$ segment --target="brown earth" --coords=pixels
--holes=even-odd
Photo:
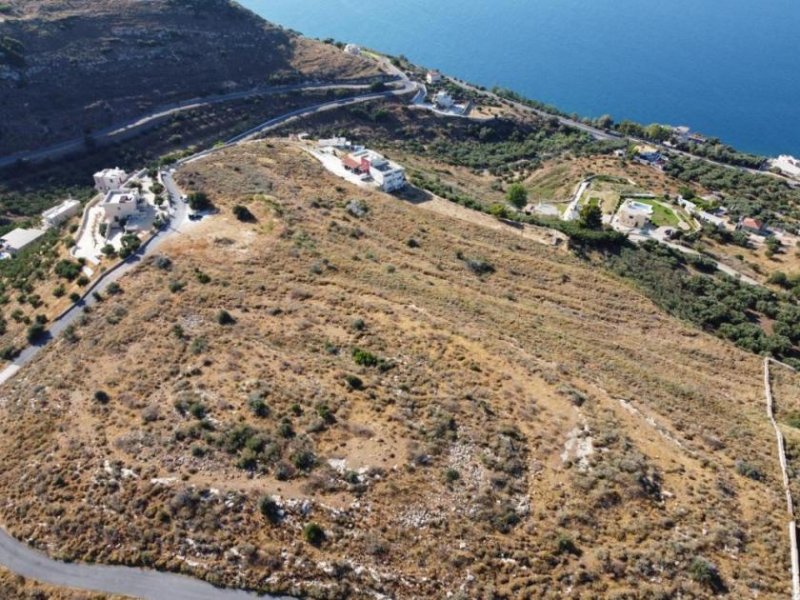
[[[567,253],[532,240],[426,210],[397,198],[354,188],[323,171],[313,158],[286,142],[270,140],[222,152],[178,172],[184,189],[206,191],[221,211],[163,249],[169,261],[152,261],[121,281],[123,291],[85,316],[75,341],[59,340],[4,388],[0,415],[2,519],[13,534],[32,539],[56,557],[154,566],[193,573],[226,584],[328,597],[437,598],[451,592],[462,598],[707,598],[725,590],[730,598],[785,598],[789,592],[786,520],[772,430],[764,414],[761,360],[666,316],[628,284]],[[325,535],[318,547],[304,541],[304,527],[318,523]],[[239,223],[230,210],[236,203],[249,207],[256,221]],[[701,557],[717,566],[720,578],[703,578]],[[763,480],[745,478],[736,463],[755,465]]]

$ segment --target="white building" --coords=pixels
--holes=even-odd
[[[347,138],[343,137],[333,137],[335,138],[324,139],[320,139],[317,144],[319,149],[336,148],[351,148],[352,144]]]
[[[354,56],[361,56],[362,51],[359,45],[353,44],[347,44],[344,49],[344,53]]]
[[[772,165],[778,168],[785,174],[791,177],[800,178],[800,160],[796,159],[792,156],[788,155],[782,155],[772,161]]]
[[[444,90],[441,90],[435,94],[434,99],[434,104],[439,108],[444,109],[448,109],[452,108],[455,104],[454,100],[450,94]]]
[[[128,174],[120,168],[116,168],[112,169],[106,169],[94,174],[95,187],[101,192],[106,193],[112,190],[119,189],[125,182],[128,178]]]
[[[138,206],[140,199],[139,191],[135,190],[113,190],[107,193],[101,205],[104,211],[105,221],[110,225],[116,224],[125,219],[134,215],[138,212]]]
[[[57,227],[70,218],[76,215],[80,212],[81,205],[80,201],[72,199],[67,199],[57,206],[47,210],[42,213],[43,223],[48,227]]]
[[[367,149],[363,149],[347,155],[343,162],[346,166],[352,169],[357,169],[370,175],[383,191],[390,192],[401,189],[406,185],[405,169],[399,165],[387,159],[378,153]]]
[[[624,227],[641,229],[649,222],[653,214],[653,210],[652,206],[629,199],[624,202],[617,213],[617,220],[620,225]]]
[[[426,82],[431,85],[437,84],[442,81],[442,75],[438,70],[427,71],[426,78]]]
[[[3,236],[0,240],[2,244],[4,252],[13,255],[21,251],[46,234],[48,230],[40,229],[15,229]]]

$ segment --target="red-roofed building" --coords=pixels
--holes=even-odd
[[[763,236],[768,234],[766,230],[763,222],[753,217],[746,217],[739,220],[737,227],[738,230],[746,231],[753,234]]]

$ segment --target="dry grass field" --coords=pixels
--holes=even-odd
[[[149,566],[191,573],[221,584],[305,594],[313,598],[553,598],[706,598],[725,592],[729,598],[783,599],[789,594],[788,535],[773,433],[764,413],[761,360],[665,315],[628,284],[563,251],[526,238],[444,215],[387,195],[355,188],[323,171],[313,158],[282,140],[267,140],[220,153],[179,170],[178,181],[186,191],[206,191],[219,210],[121,282],[122,290],[85,315],[74,340],[60,339],[2,389],[0,421],[3,501],[0,514],[7,528],[58,557]],[[232,215],[234,205],[247,206],[256,220],[242,223]]]

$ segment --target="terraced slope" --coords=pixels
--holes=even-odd
[[[9,530],[64,558],[147,565],[193,573],[224,584],[328,598],[368,598],[380,593],[399,598],[561,598],[706,598],[726,590],[732,598],[786,598],[789,589],[787,533],[772,430],[764,415],[761,360],[666,316],[628,285],[562,250],[433,212],[391,197],[357,189],[325,173],[313,159],[284,141],[270,140],[219,153],[178,173],[184,189],[207,192],[221,211],[164,251],[166,255],[122,281],[122,293],[107,298],[68,339],[60,340],[4,389],[0,422],[0,484],[6,493],[0,514]],[[255,219],[244,223],[232,215],[234,205],[246,206]]]

